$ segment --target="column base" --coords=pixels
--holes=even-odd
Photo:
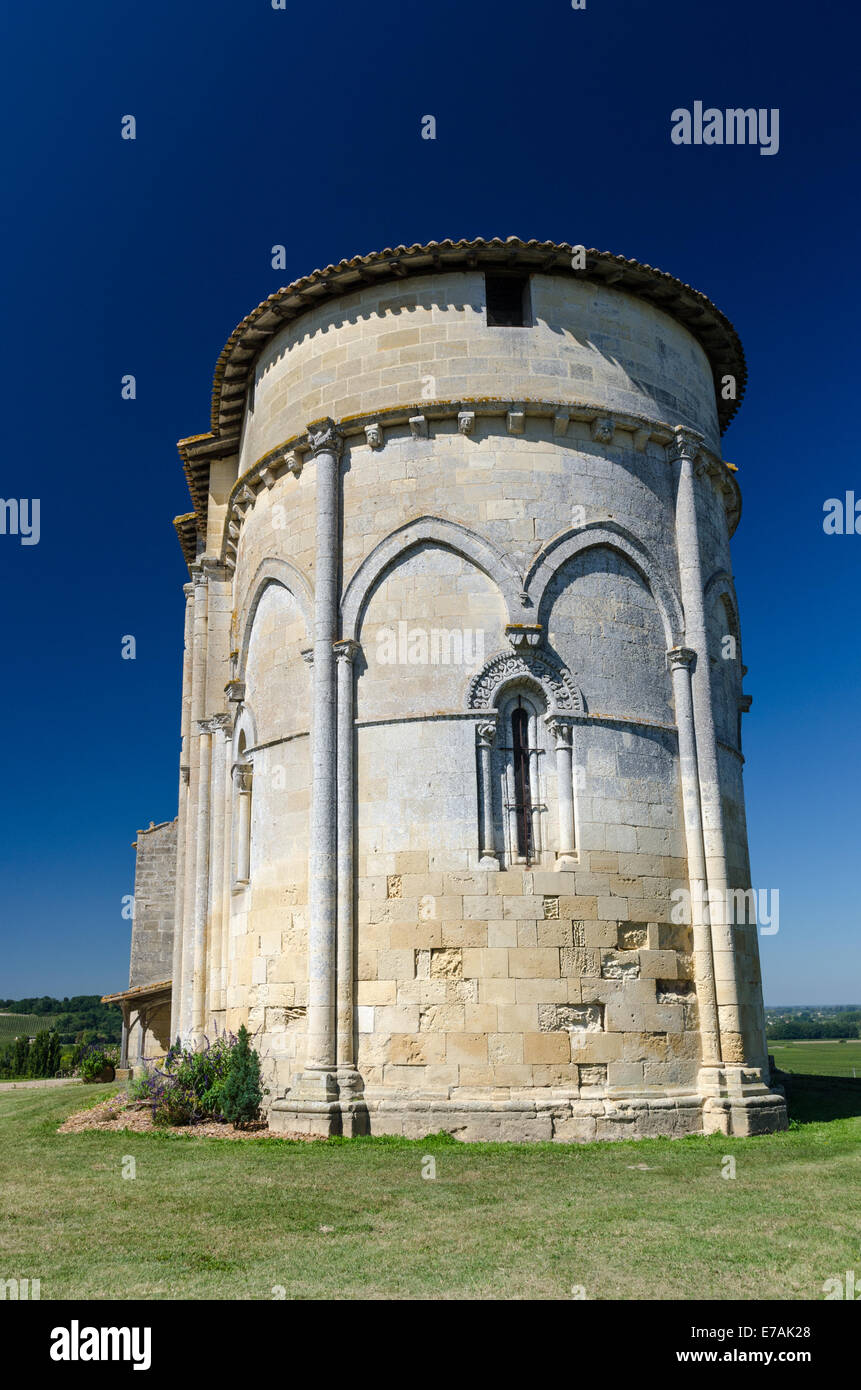
[[[307,1070],[296,1078],[295,1084],[282,1099],[274,1101],[269,1110],[269,1128],[276,1133],[295,1132],[324,1138],[339,1135],[355,1137],[369,1132],[368,1113],[364,1098],[362,1076],[353,1068],[339,1067],[333,1070]]]
[[[772,1084],[761,1068],[722,1064],[701,1069],[698,1082],[700,1093],[703,1097],[703,1132],[742,1136],[759,1134],[788,1129],[788,1119],[785,1096],[781,1088]]]

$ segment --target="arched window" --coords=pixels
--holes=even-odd
[[[543,825],[546,809],[544,790],[544,774],[543,701],[536,695],[521,689],[509,695],[501,704],[500,712],[502,793],[504,810],[505,853],[508,863],[539,863],[543,847]]]
[[[478,762],[479,862],[490,868],[499,865],[540,865],[568,870],[576,865],[576,801],[573,772],[574,721],[571,715],[549,710],[545,692],[530,681],[508,686],[492,710],[476,724]]]

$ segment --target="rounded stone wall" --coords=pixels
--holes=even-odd
[[[442,1126],[470,1136],[583,1138],[777,1123],[766,1084],[756,937],[677,904],[700,889],[748,885],[740,745],[741,661],[714,657],[729,623],[738,634],[728,541],[738,516],[738,486],[720,456],[717,378],[736,340],[716,310],[706,332],[685,288],[640,266],[637,293],[629,269],[578,276],[517,244],[501,263],[491,243],[464,243],[464,265],[415,266],[395,252],[380,278],[302,308],[288,290],[266,302],[221,355],[213,436],[185,443],[192,492],[206,473],[206,499],[186,528],[199,536],[192,564],[181,822],[175,1021],[191,1035],[205,1018],[257,1029],[274,1097],[270,1123],[286,1128],[424,1133]]]

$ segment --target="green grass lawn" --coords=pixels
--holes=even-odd
[[[744,1139],[719,1136],[587,1145],[464,1145],[441,1137],[416,1142],[382,1139],[301,1143],[199,1139],[183,1134],[56,1133],[57,1125],[85,1101],[81,1093],[62,1089],[0,1094],[0,1277],[41,1279],[41,1298],[272,1299],[274,1286],[283,1286],[287,1298],[570,1298],[573,1285],[583,1285],[589,1299],[821,1298],[824,1279],[858,1265],[858,1221],[861,1186],[861,1089],[843,1081],[842,1118],[795,1123],[788,1133]],[[736,1179],[721,1177],[723,1155],[736,1158]],[[113,1093],[114,1086],[87,1088],[88,1104]],[[436,1179],[421,1177],[425,1154],[436,1159]],[[813,1089],[808,1114],[823,1114],[823,1096]],[[136,1178],[121,1177],[126,1154],[136,1159]]]
[[[782,1070],[797,1073],[849,1077],[857,1076],[861,1080],[861,1038],[841,1043],[835,1040],[805,1040],[769,1041],[768,1050],[775,1058],[776,1065]]]

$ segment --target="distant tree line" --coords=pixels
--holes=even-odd
[[[13,1000],[0,1000],[0,1012],[55,1016],[55,1028],[60,1041],[66,1043],[78,1042],[89,1043],[101,1042],[112,1043],[121,1041],[122,1015],[117,1005],[103,1005],[99,995],[58,998],[47,996]]]
[[[766,1034],[768,1040],[797,1040],[854,1039],[861,1037],[861,1010],[852,1010],[834,1013],[829,1019],[814,1019],[807,1012],[795,1016],[769,1019],[767,1023]]]

